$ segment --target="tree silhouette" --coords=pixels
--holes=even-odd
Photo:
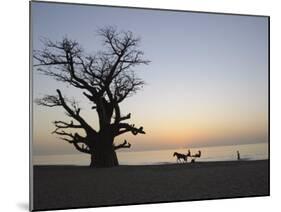
[[[86,53],[78,43],[65,37],[61,42],[54,42],[47,40],[43,41],[44,46],[43,50],[34,50],[34,59],[38,62],[34,66],[42,73],[53,78],[58,81],[66,83],[82,91],[84,96],[92,103],[92,108],[97,113],[99,122],[99,130],[95,129],[87,123],[80,113],[80,109],[76,101],[70,100],[66,97],[64,97],[61,91],[57,89],[57,95],[47,95],[40,99],[36,100],[37,104],[49,107],[54,107],[58,106],[64,108],[67,114],[72,120],[69,122],[59,120],[54,122],[56,128],[53,133],[57,134],[62,139],[70,143],[79,151],[91,155],[90,167],[109,167],[118,165],[118,161],[115,150],[123,148],[130,148],[131,144],[126,141],[118,145],[114,144],[114,138],[122,134],[130,132],[134,135],[141,134],[145,134],[143,127],[137,127],[133,124],[125,122],[130,119],[131,114],[126,115],[122,115],[120,109],[119,104],[127,98],[138,91],[144,85],[144,81],[136,77],[134,67],[143,64],[147,64],[150,62],[143,58],[143,52],[138,49],[139,39],[134,36],[132,32],[118,32],[114,27],[106,27],[98,30],[98,35],[103,38],[104,50],[92,56]],[[81,128],[84,132],[85,136],[73,131],[79,131]]]

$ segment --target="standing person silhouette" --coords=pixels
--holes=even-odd
[[[240,158],[240,153],[241,152],[237,151],[237,159],[239,162]]]

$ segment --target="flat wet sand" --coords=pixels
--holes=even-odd
[[[111,168],[91,168],[83,166],[34,166],[34,210],[49,209],[56,209],[116,205],[148,203],[191,200],[223,198],[269,195],[269,183],[268,160],[260,160],[258,161],[238,161],[216,162],[204,162],[192,164],[172,164],[158,165],[136,166],[122,166]]]

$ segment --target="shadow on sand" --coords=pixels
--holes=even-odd
[[[29,211],[29,204],[28,203],[20,202],[22,203],[17,203],[18,208],[20,208],[20,209],[25,211]]]

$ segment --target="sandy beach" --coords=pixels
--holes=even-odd
[[[111,168],[102,168],[96,169],[80,166],[34,166],[34,210],[49,209],[56,209],[116,205],[148,203],[209,199],[269,195],[269,183],[268,160],[258,160],[260,161],[205,162],[190,164],[171,164],[140,166],[122,166]]]

